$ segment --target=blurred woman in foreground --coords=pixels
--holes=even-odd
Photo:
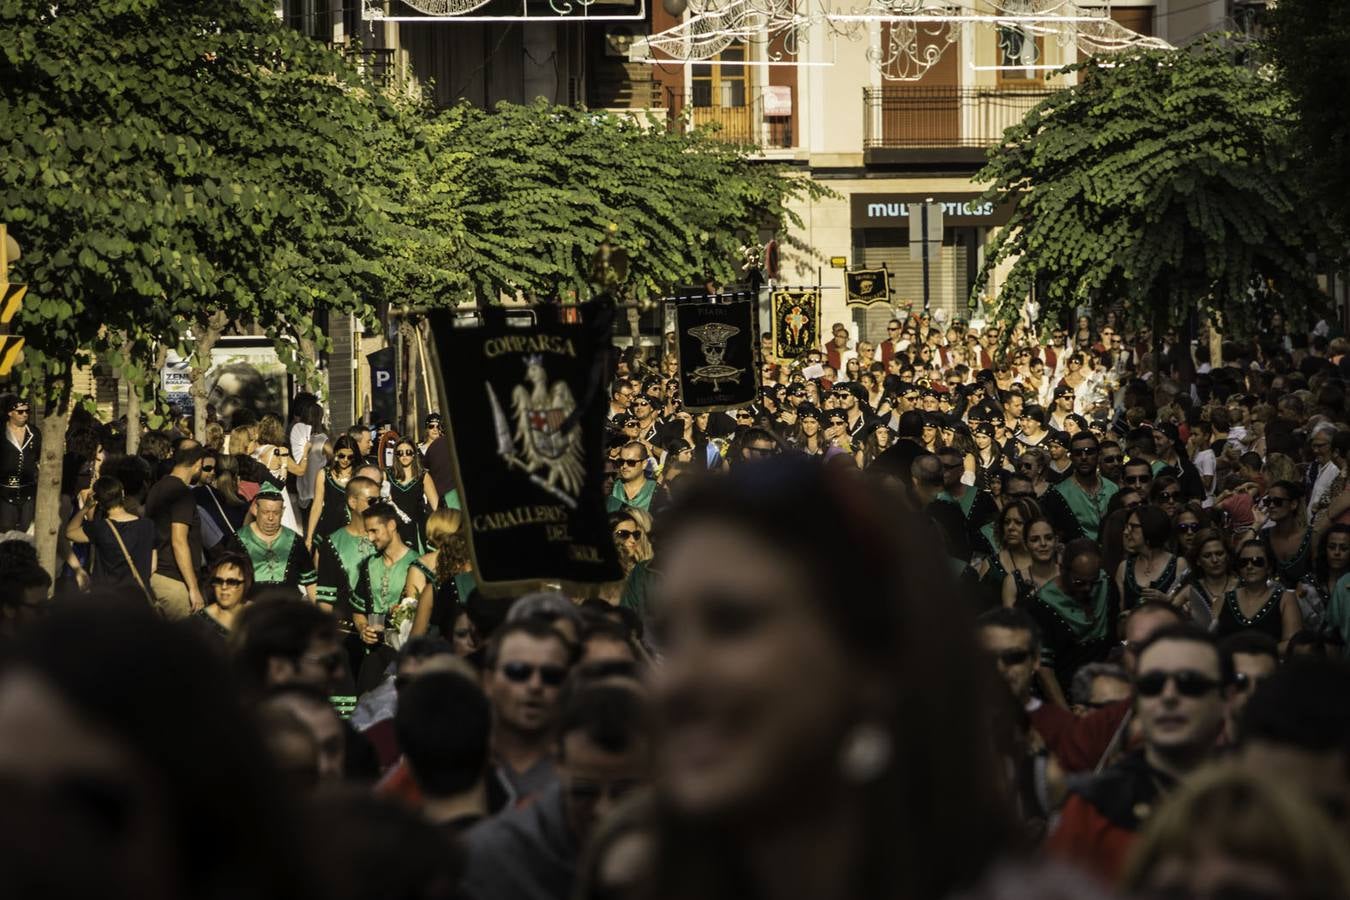
[[[655,674],[654,696],[660,726],[655,864],[650,895],[659,898],[938,898],[981,878],[1011,834],[991,738],[982,717],[986,667],[977,659],[971,627],[951,605],[928,602],[953,590],[932,537],[920,523],[897,515],[895,503],[856,475],[783,458],[695,485],[661,523],[662,577],[654,595],[656,642],[665,659]]]

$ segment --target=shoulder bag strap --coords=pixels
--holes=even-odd
[[[143,579],[122,538],[112,519],[106,519],[107,523],[123,554],[125,560],[136,582],[149,599],[153,602],[153,595]]]
[[[222,520],[231,533],[235,535],[236,531],[229,518],[224,511],[214,488],[207,486],[208,492],[220,513]]]

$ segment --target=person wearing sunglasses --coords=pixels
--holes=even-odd
[[[485,657],[484,689],[492,705],[493,719],[492,754],[497,777],[515,804],[533,797],[556,783],[553,732],[557,717],[560,693],[573,659],[573,646],[552,624],[536,619],[523,619],[502,624],[488,642]]]
[[[1166,627],[1156,632],[1139,647],[1135,678],[1135,717],[1143,745],[1071,792],[1046,847],[1053,856],[1072,861],[1112,883],[1118,880],[1129,852],[1152,815],[1174,789],[1213,758],[1217,742],[1225,727],[1228,687],[1232,682],[1231,661],[1222,654],[1213,636],[1190,624]]]
[[[1145,601],[1170,602],[1173,588],[1186,578],[1188,567],[1184,558],[1168,550],[1172,537],[1172,529],[1167,516],[1161,509],[1151,506],[1144,506],[1127,514],[1123,531],[1123,542],[1126,558],[1120,562],[1115,574],[1115,581],[1121,597],[1123,610],[1129,610]]]
[[[424,467],[421,454],[412,440],[407,438],[399,438],[394,445],[393,466],[387,468],[385,482],[389,487],[389,498],[403,513],[400,530],[404,543],[421,553],[426,550],[426,521],[431,512],[438,507],[440,498],[431,475]]]
[[[649,511],[654,500],[658,498],[659,486],[655,480],[648,477],[647,468],[649,457],[647,446],[636,440],[631,440],[621,446],[617,462],[618,468],[611,493],[607,501],[607,512],[616,513],[627,507],[643,511]]]
[[[1043,496],[1043,509],[1055,524],[1061,536],[1067,539],[1085,537],[1095,541],[1099,538],[1101,524],[1112,497],[1118,490],[1116,484],[1098,474],[1099,442],[1090,432],[1081,432],[1072,438],[1069,449],[1072,462],[1072,474],[1055,485]]]
[[[1236,561],[1238,585],[1217,600],[1212,610],[1215,623],[1215,634],[1221,637],[1251,629],[1265,633],[1279,643],[1282,652],[1290,637],[1302,628],[1302,615],[1294,593],[1272,578],[1270,551],[1260,540],[1249,540],[1240,547]]]
[[[245,608],[253,588],[253,568],[248,556],[235,552],[225,552],[208,569],[206,580],[208,605],[188,618],[187,623],[223,646],[225,641],[235,629],[238,618]]]
[[[357,441],[344,433],[333,442],[331,460],[324,473],[321,490],[316,490],[313,503],[310,509],[305,538],[307,546],[313,549],[315,539],[320,536],[330,534],[346,525],[349,520],[346,492],[346,486],[355,473],[361,453]]]
[[[1314,568],[1315,529],[1307,524],[1302,502],[1304,495],[1303,487],[1293,480],[1274,481],[1258,505],[1272,525],[1262,529],[1259,514],[1257,523],[1260,539],[1269,550],[1274,564],[1272,575],[1287,587],[1293,590]]]
[[[11,393],[0,399],[0,408],[6,415],[5,440],[0,441],[0,532],[13,531],[26,531],[32,523],[41,448],[41,436],[30,424],[30,403]]]

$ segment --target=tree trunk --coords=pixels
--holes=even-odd
[[[1195,341],[1195,327],[1193,318],[1187,314],[1183,327],[1181,337],[1181,351],[1179,355],[1179,369],[1178,373],[1181,384],[1189,391],[1195,380],[1195,361],[1191,347]]]
[[[319,374],[318,353],[315,341],[311,338],[303,336],[297,336],[298,367],[298,377],[301,390],[314,393],[318,396],[321,403],[326,405],[326,391]]]
[[[399,319],[398,334],[401,360],[400,383],[399,387],[401,420],[398,424],[401,435],[416,440],[417,403],[415,370],[416,336],[412,322],[405,315]]]
[[[228,323],[228,317],[222,309],[212,313],[203,326],[190,361],[190,391],[193,401],[193,436],[199,443],[205,441],[205,431],[207,422],[206,409],[207,391],[205,381],[205,376],[211,367],[211,351],[222,335]]]
[[[59,567],[58,554],[58,535],[62,526],[60,511],[61,480],[68,422],[72,372],[68,369],[55,384],[49,384],[49,401],[40,425],[42,444],[39,465],[34,521],[35,546],[39,562],[55,580]]]
[[[127,385],[126,428],[125,439],[125,451],[128,456],[136,456],[139,446],[141,433],[140,422],[141,414],[143,385],[135,383],[123,375],[123,379]],[[135,342],[128,339],[122,349],[129,364],[134,359],[135,349]]]

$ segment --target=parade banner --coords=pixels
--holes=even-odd
[[[560,322],[557,308],[541,307],[528,311],[534,322],[508,322],[502,309],[488,310],[481,324],[456,326],[450,313],[432,314],[431,320],[442,376],[449,450],[469,539],[471,559],[481,588],[490,593],[528,590],[546,582],[592,584],[621,578],[605,509],[604,441],[610,337],[613,324],[613,303],[600,301],[580,305],[580,322]]]
[[[771,298],[773,315],[772,338],[773,353],[779,361],[792,361],[810,350],[820,348],[820,295],[818,289],[786,289],[773,292]]]
[[[685,409],[691,412],[707,412],[723,410],[752,402],[757,397],[759,377],[756,350],[758,344],[755,303],[747,297],[723,302],[680,302],[675,305],[675,315],[681,399]]]
[[[877,303],[888,302],[890,297],[889,274],[885,268],[873,270],[859,270],[845,273],[846,283],[847,305],[851,307],[868,307]]]

